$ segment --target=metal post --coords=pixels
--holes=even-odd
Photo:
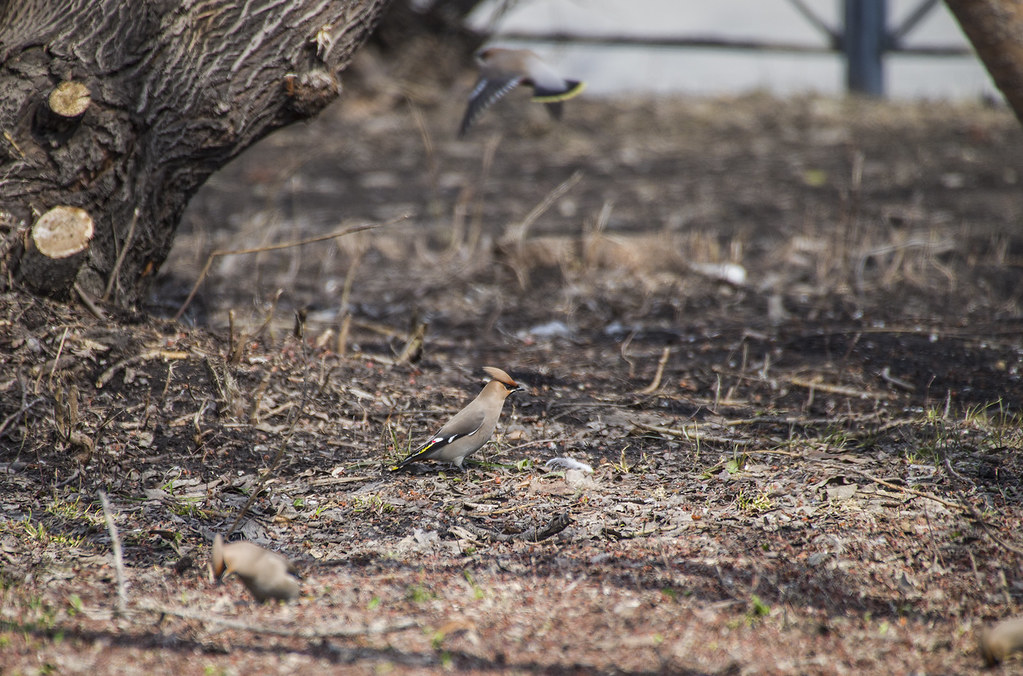
[[[887,0],[845,0],[845,19],[843,41],[843,47],[847,62],[847,87],[849,91],[876,96],[884,96],[883,57],[886,41]]]

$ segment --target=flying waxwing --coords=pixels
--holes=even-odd
[[[481,75],[469,98],[469,102],[459,129],[459,137],[463,136],[484,111],[518,85],[523,84],[533,87],[533,101],[547,104],[548,110],[555,119],[560,119],[563,101],[574,97],[583,91],[585,83],[563,78],[532,51],[522,49],[488,48],[476,54]]]
[[[299,579],[294,565],[282,556],[246,541],[224,542],[221,534],[216,534],[213,545],[212,560],[214,576],[219,581],[233,573],[237,575],[252,595],[260,602],[273,599],[280,600],[288,600],[298,597],[300,589]]]
[[[464,458],[482,447],[491,437],[494,431],[506,398],[511,393],[522,389],[505,371],[494,367],[483,367],[485,371],[493,378],[483,389],[478,396],[449,421],[421,448],[407,457],[391,470],[398,469],[413,461],[433,459],[451,462],[461,469]]]

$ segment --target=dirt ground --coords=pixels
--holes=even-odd
[[[21,296],[4,296],[0,338],[0,673],[385,673],[970,674],[984,670],[975,642],[982,626],[1022,611],[1023,267],[1023,133],[1002,107],[755,96],[724,100],[571,101],[559,126],[519,95],[490,111],[463,141],[454,138],[461,102],[441,91],[430,98],[352,97],[309,124],[275,133],[219,174],[197,195],[146,309],[106,317]],[[480,389],[485,364],[502,367],[529,387],[508,402],[496,435],[464,473],[426,462],[401,472],[387,471]],[[205,569],[213,534],[227,531],[259,488],[238,526],[241,535],[292,557],[304,574],[302,597],[291,604],[255,605],[236,579],[216,587]],[[375,229],[270,251],[216,255],[197,295],[173,322],[210,255],[308,239],[363,224]],[[125,610],[118,609],[118,572],[99,492],[108,493],[123,550]],[[592,471],[546,465],[557,456],[588,464]],[[1023,671],[1018,656],[999,671]]]

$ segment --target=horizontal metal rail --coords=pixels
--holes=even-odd
[[[514,42],[569,43],[615,47],[686,48],[711,48],[764,51],[821,54],[841,52],[839,46],[819,45],[793,42],[727,38],[697,35],[677,37],[662,37],[611,35],[586,35],[562,32],[538,33],[514,31],[499,33],[496,37],[503,41]],[[973,55],[973,51],[967,47],[935,45],[902,46],[896,45],[885,50],[897,54],[942,57],[960,57]]]

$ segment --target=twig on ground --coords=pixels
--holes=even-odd
[[[351,294],[354,287],[354,282],[358,269],[370,247],[368,242],[360,238],[355,240],[350,251],[350,261],[343,281],[341,297],[337,306],[341,312],[350,313],[351,309],[350,302]]]
[[[961,504],[945,500],[934,495],[905,486],[901,486],[873,476],[863,471],[852,468],[845,468],[843,471],[852,473],[889,488],[931,500],[957,511],[969,514],[970,508]]]
[[[242,345],[251,340],[262,336],[265,331],[269,328],[275,316],[279,301],[284,292],[284,288],[278,288],[273,297],[263,322],[256,331],[249,335],[243,336],[239,344]],[[239,353],[236,364],[240,362],[241,354]],[[270,341],[274,339],[271,331]]]
[[[891,399],[893,395],[886,393],[876,393],[844,386],[829,384],[817,381],[804,379],[797,377],[789,377],[788,382],[793,385],[806,388],[812,391],[820,391],[849,397],[862,399],[885,400]]]
[[[913,392],[917,389],[913,384],[903,379],[898,378],[892,375],[890,371],[890,366],[885,366],[879,374],[882,380],[908,392]]]
[[[225,541],[234,532],[255,500],[261,493],[269,480],[273,476],[282,460],[299,422],[303,418],[310,396],[312,378],[303,378],[302,398],[294,412],[288,428],[281,438],[278,450],[271,464],[261,475],[248,499],[229,528],[224,535]],[[303,341],[299,343],[303,348],[303,352],[309,346]],[[308,365],[308,357],[304,361]]]
[[[954,469],[951,464],[950,458],[947,455],[944,459],[944,464],[947,470],[951,475],[955,477],[961,481],[969,481],[968,479]]]
[[[705,434],[699,432],[697,426],[693,425],[689,427],[675,428],[671,428],[634,421],[632,423],[637,429],[695,441],[706,441],[730,444],[737,446],[750,446],[754,444],[756,440],[746,439],[737,439]]]
[[[346,311],[342,320],[337,336],[335,346],[335,352],[340,356],[345,356],[347,349],[347,345],[352,322],[352,315]]]
[[[493,541],[504,542],[519,540],[530,542],[539,542],[563,531],[571,522],[571,516],[566,512],[562,512],[554,517],[547,525],[541,528],[536,526],[530,528],[520,533],[511,534],[499,533],[468,522],[463,526],[477,537],[485,537]]]
[[[44,397],[39,397],[25,404],[15,412],[6,417],[0,425],[0,437],[2,437],[7,428],[12,422],[37,404],[43,401]]]
[[[740,369],[736,381],[727,391],[724,398],[727,401],[732,401],[736,390],[739,386],[746,378],[745,374],[747,369],[749,344],[744,340],[742,343],[742,359]]]
[[[62,481],[58,482],[54,484],[54,488],[62,488],[76,480],[81,474],[81,465],[75,469],[75,470],[68,478]]]
[[[49,375],[49,381],[52,387],[53,377],[61,358],[69,331],[70,327],[65,327],[58,348],[57,353],[53,360]]]
[[[86,307],[97,319],[104,320],[105,318],[105,314],[76,282],[75,282],[72,287],[81,301]]]
[[[394,365],[417,362],[421,358],[428,326],[425,322],[417,321],[403,349],[394,360]]]
[[[781,450],[779,449],[751,449],[744,452],[751,455],[756,454],[776,455],[797,458],[806,458],[808,454]]]
[[[136,227],[139,216],[139,209],[135,208],[132,219],[131,219],[128,232],[117,256],[109,277],[107,283],[104,294],[101,299],[104,302],[108,301],[119,275],[119,271],[122,266],[128,250],[134,237]]]
[[[491,517],[531,509],[536,506],[531,503],[526,503],[489,510],[487,509],[493,505],[486,505],[481,503],[464,501],[462,504],[462,509],[469,509],[475,511],[478,516],[484,516]]]
[[[305,401],[303,400],[301,407],[294,417],[288,430],[281,439],[278,450],[269,467],[263,472],[252,491],[248,499],[224,535],[225,540],[233,534],[255,500],[262,492],[270,478],[275,472],[283,457],[293,433],[304,409]]]
[[[232,250],[216,250],[210,253],[193,287],[174,317],[174,321],[178,321],[193,299],[203,281],[204,281],[215,258],[230,255],[240,255],[280,250],[325,241],[346,235],[392,224],[406,219],[410,216],[406,214],[382,224],[365,224],[341,229],[324,235],[293,241],[253,248]]]
[[[893,254],[901,255],[911,248],[921,249],[931,257],[954,250],[956,244],[950,240],[931,241],[920,238],[914,238],[900,243],[884,246],[862,253],[857,262],[854,271],[854,283],[857,293],[863,293],[866,285],[864,281],[867,261],[873,258]]]
[[[752,425],[783,425],[809,427],[849,425],[855,424],[862,426],[863,432],[858,435],[878,435],[894,428],[920,422],[909,418],[899,418],[880,423],[881,417],[875,413],[829,417],[819,418],[806,418],[798,416],[765,416],[728,420],[720,423],[727,427],[732,427]],[[880,424],[869,425],[872,421]]]
[[[1006,550],[1019,556],[1023,556],[1023,550],[1008,543],[1002,540],[997,536],[993,532],[976,509],[971,506],[962,508],[979,524],[980,524],[986,535],[995,543]]]
[[[654,393],[660,386],[665,366],[670,356],[671,350],[669,346],[665,346],[663,350],[657,366],[656,372],[652,381],[648,386],[636,392],[636,394],[645,395]]]
[[[630,539],[648,536],[672,531],[677,529],[679,527],[678,523],[664,526],[643,529],[630,533],[622,534],[621,539]]]
[[[190,356],[190,352],[174,350],[150,349],[145,352],[126,358],[116,363],[103,372],[97,380],[95,384],[98,389],[103,388],[117,372],[126,367],[135,363],[145,361],[161,358],[165,360],[179,360],[186,359]]]
[[[355,483],[379,479],[379,476],[352,476],[350,477],[327,477],[303,480],[300,487],[304,488],[320,487]]]
[[[533,223],[544,213],[562,196],[566,193],[580,181],[583,175],[582,171],[576,171],[566,180],[556,187],[535,206],[519,223],[509,226],[504,234],[500,239],[499,243],[506,246],[510,244],[521,245]]]
[[[635,329],[629,333],[629,334],[621,344],[620,349],[620,357],[629,365],[629,371],[628,376],[630,379],[634,376],[635,370],[635,365],[634,361],[630,359],[627,353],[628,348],[637,333]]]
[[[436,191],[437,185],[438,161],[435,150],[435,146],[432,140],[427,123],[420,107],[416,105],[412,98],[406,93],[406,102],[421,138],[426,156],[426,163],[431,191]]]
[[[122,615],[126,612],[128,600],[125,578],[124,566],[122,549],[117,527],[114,521],[106,493],[101,489],[98,493],[102,506],[107,528],[110,534],[114,559],[118,595],[117,606],[117,612]]]
[[[749,418],[743,418],[723,421],[722,424],[729,427],[764,424],[783,425],[795,425],[808,427],[815,426],[833,426],[837,424],[847,424],[853,422],[860,423],[879,418],[875,413],[864,416],[855,415],[842,417],[838,416],[833,417],[807,418],[799,416],[773,415],[768,415]]]
[[[470,198],[474,192],[480,195],[475,201],[468,233],[465,243],[467,252],[471,255],[476,253],[483,235],[484,225],[484,212],[486,204],[483,193],[483,188],[487,184],[496,155],[503,136],[499,133],[491,136],[485,141],[478,183],[478,187],[469,192]],[[456,240],[452,239],[452,251]]]
[[[229,340],[228,345],[227,358],[230,363],[236,363],[240,362],[240,351],[236,362],[235,357],[236,334],[235,329],[235,311],[232,307],[228,312],[229,328]]]

